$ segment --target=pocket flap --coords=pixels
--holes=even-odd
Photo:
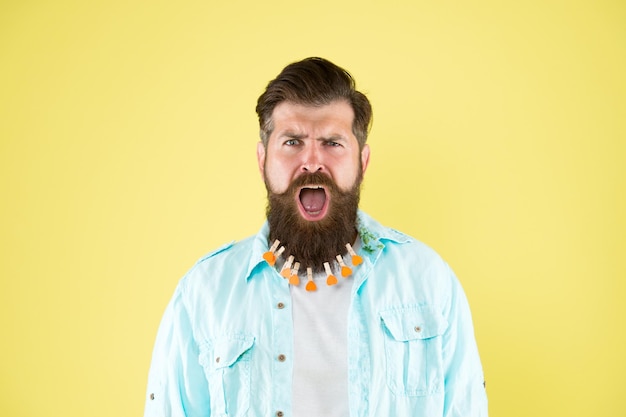
[[[447,326],[447,322],[444,317],[429,306],[417,306],[415,307],[405,308],[389,310],[381,312],[380,315],[384,326],[395,340],[400,341],[406,341],[431,338],[443,334]]]
[[[231,366],[254,345],[254,336],[238,335],[233,336],[229,336],[217,339],[209,346],[207,346],[201,354],[200,361],[202,365],[214,370]]]

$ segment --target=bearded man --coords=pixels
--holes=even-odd
[[[487,402],[482,371],[466,296],[450,268],[432,249],[406,235],[383,226],[358,209],[361,182],[368,165],[370,152],[366,143],[372,112],[368,99],[355,89],[355,82],[348,72],[323,58],[309,58],[286,66],[259,98],[257,106],[262,139],[257,148],[258,165],[268,193],[267,222],[256,236],[225,246],[201,259],[179,283],[159,328],[150,369],[145,411],[145,417],[202,416],[388,417],[487,416]]]

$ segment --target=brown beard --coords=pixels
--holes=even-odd
[[[359,176],[350,190],[342,191],[337,186],[327,175],[319,173],[301,175],[293,181],[284,193],[278,194],[271,191],[270,186],[266,183],[268,194],[268,203],[266,212],[270,230],[269,243],[280,240],[280,245],[285,247],[283,258],[294,256],[294,260],[301,263],[301,271],[310,266],[314,272],[324,271],[323,262],[333,262],[337,256],[346,252],[346,243],[352,244],[356,236],[356,219],[359,200],[362,175]],[[328,211],[325,217],[318,221],[310,221],[303,219],[297,206],[298,192],[301,187],[315,184],[325,186],[330,195]]]

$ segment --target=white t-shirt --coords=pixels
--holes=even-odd
[[[347,317],[354,280],[352,276],[343,278],[335,261],[332,273],[339,279],[335,286],[326,286],[326,273],[316,274],[313,278],[317,286],[317,291],[309,292],[305,290],[307,279],[301,275],[300,286],[291,288],[294,332],[293,407],[293,417],[349,417],[348,390],[347,347]]]

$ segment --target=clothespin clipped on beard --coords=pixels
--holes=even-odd
[[[274,266],[278,257],[282,254],[285,249],[286,248],[282,247],[281,248],[277,250],[278,247],[280,243],[280,241],[276,239],[268,251],[263,254],[263,259],[265,259],[270,266]]]
[[[353,249],[349,243],[348,244],[347,242],[346,247],[349,253],[352,257],[352,266],[356,266],[360,265],[363,261],[362,257],[356,254],[356,253]]]

